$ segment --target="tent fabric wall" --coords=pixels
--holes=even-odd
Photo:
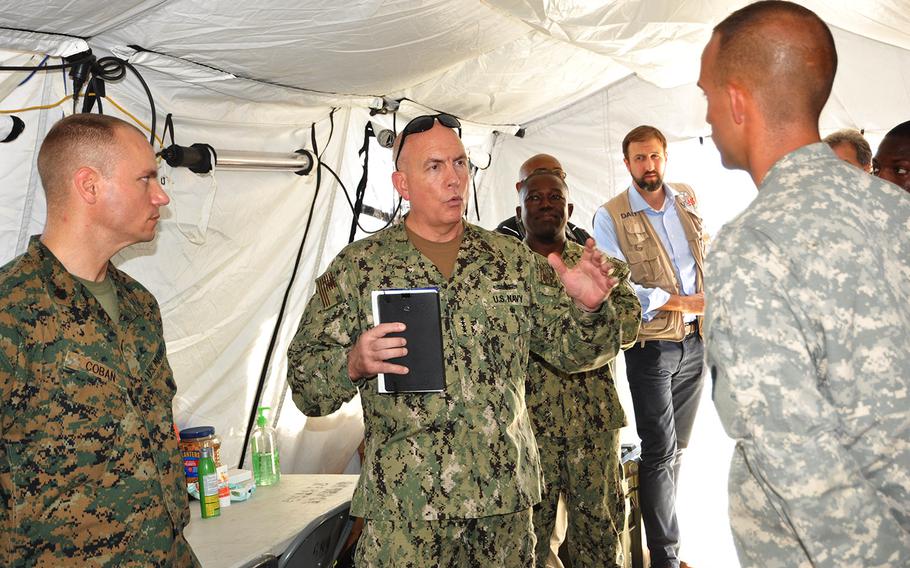
[[[607,200],[629,187],[630,177],[622,161],[621,142],[626,133],[639,124],[650,124],[659,128],[668,138],[667,180],[691,184],[696,189],[707,232],[712,235],[747,206],[757,192],[747,173],[722,169],[719,155],[710,137],[710,129],[704,121],[706,106],[701,92],[694,83],[668,88],[661,88],[635,75],[624,79],[568,107],[527,123],[524,137],[497,135],[495,143],[493,164],[479,177],[478,188],[484,214],[479,224],[492,229],[504,218],[515,214],[517,195],[514,187],[521,163],[535,153],[548,153],[558,157],[566,171],[571,201],[574,205],[573,222],[592,232],[593,213]],[[840,62],[832,94],[820,120],[823,136],[837,129],[849,127],[865,129],[867,137],[874,149],[887,130],[910,117],[910,80],[902,88],[890,90],[876,88],[869,78],[886,76],[893,71],[903,76],[910,67],[910,51],[884,43],[870,42],[859,35],[833,28]],[[620,372],[617,378],[621,400],[634,426],[634,414],[627,382]],[[623,431],[623,441],[638,441],[632,425]]]
[[[174,407],[178,426],[213,424],[223,439],[224,456],[237,461],[266,351],[305,225],[315,187],[315,176],[300,177],[288,172],[243,172],[216,170],[213,175],[199,175],[162,164],[159,173],[172,201],[162,212],[161,230],[155,241],[131,246],[113,258],[116,265],[141,281],[155,294],[161,307],[170,361],[179,385]],[[174,112],[177,143],[205,142],[222,149],[290,152],[310,144],[310,123],[312,119],[323,142],[328,133],[328,108],[256,102],[209,94],[201,97],[199,88],[143,69],[146,79],[154,85],[159,115]],[[63,107],[23,115],[29,125],[22,137],[2,147],[2,263],[23,250],[29,235],[41,232],[45,206],[33,161],[44,132],[64,112]],[[334,207],[334,186],[326,180],[316,204],[313,226],[303,257],[300,281],[309,284],[320,259],[326,220]],[[3,103],[7,109],[57,101],[66,94],[61,72],[37,75]],[[139,85],[128,80],[108,88],[109,96],[148,124],[147,100]],[[323,159],[336,166],[346,142],[336,131],[337,138],[327,147]],[[293,321],[302,309],[293,303],[288,321]],[[106,112],[131,120],[105,102]],[[341,110],[335,120],[345,121],[348,111]],[[214,197],[208,212],[205,207],[214,191]],[[218,119],[206,118],[215,111]]]
[[[362,172],[359,154],[365,123],[392,129],[394,114],[371,115],[381,96],[405,97],[395,125],[436,108],[464,118],[465,140],[475,164],[489,167],[476,173],[478,216],[471,201],[468,218],[488,228],[515,212],[514,182],[519,164],[534,152],[550,152],[564,161],[576,210],[573,220],[589,229],[594,209],[629,183],[619,148],[624,133],[643,121],[661,127],[671,140],[668,179],[691,182],[697,189],[712,233],[755,194],[747,176],[721,169],[704,120],[704,102],[697,87],[698,57],[714,23],[745,1],[620,1],[588,3],[565,0],[359,0],[352,2],[263,0],[247,7],[223,0],[130,0],[126,2],[0,1],[0,60],[17,65],[23,52],[68,56],[90,47],[99,55],[116,54],[134,63],[151,86],[158,108],[159,132],[165,113],[174,113],[178,144],[204,142],[225,149],[289,152],[309,145],[314,124],[323,161],[335,170],[352,193]],[[175,408],[178,426],[213,424],[224,439],[224,454],[238,460],[258,381],[311,208],[313,220],[276,337],[261,403],[275,408],[286,471],[338,471],[346,467],[362,435],[361,410],[356,399],[328,418],[305,419],[292,404],[284,379],[288,365],[284,355],[317,276],[348,240],[352,215],[340,185],[323,169],[319,196],[313,205],[316,175],[219,171],[208,177],[163,167],[173,204],[164,209],[160,235],[154,242],[125,249],[114,262],[148,286],[161,302],[170,359],[179,385]],[[846,125],[865,128],[873,144],[910,109],[910,2],[900,0],[857,3],[802,1],[833,24],[841,62],[833,96],[822,118],[823,133]],[[41,231],[45,208],[33,161],[44,132],[71,104],[26,114],[27,129],[17,141],[0,146],[0,263],[21,252],[29,235]],[[59,72],[39,73],[0,101],[2,109],[51,104],[66,95],[71,83]],[[372,141],[367,204],[390,213],[397,201],[389,183],[390,152]],[[148,125],[150,117],[144,92],[130,75],[123,82],[108,84],[108,94]],[[364,214],[363,228],[375,230],[384,223]],[[524,126],[525,138],[513,137],[519,123]],[[334,133],[328,142],[333,107]],[[124,116],[106,104],[106,113]]]
[[[0,26],[90,38],[92,45],[112,49],[133,45],[179,60],[270,85],[281,85],[318,95],[348,97],[408,97],[430,107],[441,108],[472,120],[490,123],[524,123],[571,104],[627,75],[635,74],[664,89],[691,82],[698,71],[698,57],[715,23],[746,0],[670,0],[583,2],[573,0],[358,0],[341,4],[328,0],[291,3],[284,0],[262,0],[248,5],[222,0],[130,0],[123,2],[50,0],[5,0],[0,3]],[[910,50],[910,7],[907,0],[879,0],[863,2],[801,0],[833,25],[858,36]]]
[[[637,76],[629,76],[572,105],[526,123],[524,138],[497,135],[492,166],[479,176],[478,189],[487,216],[481,224],[492,227],[501,219],[513,214],[516,205],[514,187],[519,166],[528,157],[541,151],[558,156],[566,168],[575,209],[572,221],[590,229],[593,213],[602,203],[628,186],[629,178],[622,160],[621,142],[626,133],[639,124],[651,124],[662,130],[669,140],[668,180],[691,182],[697,190],[708,227],[714,232],[735,213],[743,209],[755,194],[754,183],[744,174],[722,169],[710,136],[710,128],[704,120],[706,109],[704,98],[693,77],[690,83],[668,88],[662,88]],[[853,33],[832,28],[839,55],[839,66],[831,96],[819,120],[822,136],[841,128],[863,129],[874,148],[891,127],[907,119],[910,105],[910,51],[886,43],[874,42]],[[895,76],[900,78],[890,89],[880,86]],[[711,204],[723,202],[722,209]]]

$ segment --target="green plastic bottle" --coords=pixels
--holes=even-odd
[[[201,506],[201,514],[202,518],[208,518],[220,516],[219,487],[212,447],[202,447],[198,470],[199,495]]]
[[[265,413],[271,407],[258,407],[257,427],[253,430],[250,441],[250,446],[254,479],[257,486],[273,485],[279,481],[280,475],[280,465],[276,434],[275,430],[268,425]]]

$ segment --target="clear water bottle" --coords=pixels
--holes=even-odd
[[[280,465],[276,431],[268,425],[265,413],[270,407],[258,407],[257,427],[252,432],[250,443],[254,481],[257,486],[273,485],[279,481],[280,475]]]

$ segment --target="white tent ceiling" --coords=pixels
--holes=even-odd
[[[158,107],[158,132],[165,113],[174,113],[178,143],[206,142],[220,148],[282,152],[309,146],[314,130],[323,159],[353,191],[362,172],[358,153],[367,121],[391,129],[392,115],[369,116],[368,109],[380,97],[406,99],[396,125],[430,107],[466,118],[465,138],[474,158],[490,152],[490,167],[476,176],[480,223],[489,228],[514,211],[514,175],[525,156],[545,150],[561,158],[568,169],[578,224],[589,227],[594,208],[627,183],[618,146],[625,131],[645,121],[659,126],[671,140],[670,176],[693,183],[700,191],[710,226],[717,226],[729,213],[712,212],[721,205],[742,207],[750,195],[729,190],[749,183],[720,169],[704,122],[704,102],[694,84],[702,49],[714,25],[744,0],[619,0],[604,2],[576,0],[258,0],[249,4],[223,0],[0,0],[0,64],[22,65],[20,52],[66,56],[91,47],[99,56],[114,53],[131,61],[148,81]],[[179,425],[213,423],[225,439],[224,453],[238,460],[246,423],[286,289],[289,296],[272,355],[264,401],[275,406],[284,399],[285,351],[316,275],[347,241],[352,216],[341,188],[323,169],[320,194],[314,198],[317,177],[220,171],[209,177],[163,167],[172,199],[156,242],[132,247],[117,257],[118,264],[152,289],[162,305],[169,356],[179,387],[174,411]],[[833,94],[822,120],[823,129],[863,126],[873,141],[910,113],[910,0],[802,0],[833,26],[841,63]],[[43,226],[43,199],[34,169],[34,156],[43,133],[68,105],[22,114],[28,129],[15,143],[0,145],[0,264],[22,251],[27,238]],[[356,402],[334,418],[308,421],[297,458],[289,442],[285,465],[293,469],[330,471],[343,468],[361,433]],[[24,76],[0,72],[0,110],[55,104],[72,88],[61,72],[38,75],[19,86]],[[395,202],[388,182],[389,156],[373,142],[367,203],[389,212]],[[144,93],[130,76],[108,87],[108,94],[147,125],[151,119]],[[293,285],[289,287],[295,257],[311,214],[313,219]],[[290,408],[281,413],[284,429],[295,434],[303,420]],[[521,140],[505,125],[524,125],[527,135]],[[379,228],[378,220],[362,217],[364,228]]]
[[[622,0],[606,1],[562,0],[310,0],[306,2],[263,0],[246,4],[229,0],[50,0],[3,1],[0,5],[0,27],[76,36],[112,51],[130,44],[192,64],[203,65],[239,77],[310,92],[344,96],[408,98],[480,122],[522,123],[566,106],[632,73],[663,89],[693,82],[697,74],[698,58],[712,26],[727,13],[744,3],[740,0]],[[802,1],[837,28],[890,45],[910,50],[910,6],[906,0]]]

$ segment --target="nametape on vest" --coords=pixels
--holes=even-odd
[[[116,372],[111,368],[95,361],[87,356],[74,352],[68,352],[65,359],[64,364],[65,368],[80,372],[85,372],[97,378],[107,381],[116,381]]]
[[[636,216],[640,213],[637,211],[628,211],[626,212],[622,212],[620,215],[621,219],[625,219]]]

